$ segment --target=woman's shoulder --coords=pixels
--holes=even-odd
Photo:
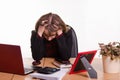
[[[34,30],[31,31],[32,35],[36,35],[36,31]]]

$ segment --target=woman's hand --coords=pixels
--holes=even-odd
[[[40,37],[42,37],[43,31],[44,33],[45,27],[43,26],[39,26],[38,31],[39,32],[37,32]]]
[[[44,31],[46,26],[49,24],[45,23],[48,21],[46,20],[44,21],[42,21],[42,22],[38,29],[38,32],[37,32],[40,37],[42,37]]]
[[[62,29],[59,29],[57,32],[57,36],[61,35],[63,33]]]

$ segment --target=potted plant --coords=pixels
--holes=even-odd
[[[108,44],[100,43],[99,42],[100,51],[100,55],[102,55],[103,67],[104,72],[109,73],[120,73],[120,42],[109,42]]]

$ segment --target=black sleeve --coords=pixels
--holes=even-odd
[[[41,60],[43,58],[45,50],[43,49],[45,49],[44,46],[43,38],[42,37],[38,37],[40,36],[36,33],[38,32],[32,31],[31,40],[31,46],[32,56],[34,60]]]
[[[58,48],[60,57],[59,55],[59,57],[63,60],[69,60],[70,56],[71,58],[72,47],[73,41],[72,36],[72,32],[70,29],[68,32],[64,34],[64,33],[58,37],[57,38]]]

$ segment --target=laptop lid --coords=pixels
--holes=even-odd
[[[22,57],[20,46],[16,45],[4,44],[0,44],[0,72],[5,72],[17,74],[25,74],[23,62]]]
[[[84,56],[88,61],[91,65],[91,63],[92,61],[97,51],[98,50],[90,50],[92,51],[87,51],[78,53],[78,54],[73,64],[69,73],[71,74],[76,73],[82,72],[86,71],[86,70],[80,58]]]

